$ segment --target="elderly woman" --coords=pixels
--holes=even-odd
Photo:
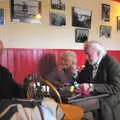
[[[79,70],[77,67],[77,56],[75,52],[71,51],[66,51],[63,53],[62,60],[62,69],[66,75],[69,81],[68,80],[69,85],[74,85],[74,84],[76,80],[75,80],[78,74]]]

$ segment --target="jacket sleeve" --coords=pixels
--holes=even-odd
[[[106,63],[107,67],[106,65],[106,71],[105,69],[106,73],[106,78],[107,80],[105,81],[108,81],[103,84],[95,84],[94,86],[96,91],[101,92],[106,92],[110,94],[115,94],[119,92],[120,92],[120,63],[113,58],[114,57],[109,56],[107,60],[106,59],[107,62]]]
[[[76,81],[79,83],[91,83],[92,79],[91,81],[92,77],[92,71],[93,67],[89,64],[87,63],[89,62],[86,62],[85,67],[84,66],[83,70],[81,70],[78,74]]]
[[[6,73],[5,71],[6,76],[5,80],[6,79],[5,81],[7,82],[6,89],[8,92],[8,94],[10,90],[11,92],[11,97],[20,98],[24,97],[24,90],[22,86],[16,83],[12,76],[12,75],[7,68],[6,70],[5,68]],[[8,85],[8,90],[7,88]]]

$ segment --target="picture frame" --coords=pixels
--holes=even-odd
[[[102,13],[101,17],[104,22],[109,22],[110,20],[110,5],[106,4],[101,4],[102,11],[100,12]]]
[[[65,10],[65,1],[67,0],[51,0],[51,7],[52,9],[61,10]]]
[[[120,31],[120,16],[117,16],[117,31]]]
[[[65,26],[66,24],[66,17],[64,13],[54,12],[50,12],[50,24],[56,26]]]
[[[4,8],[0,8],[0,25],[4,25],[5,23],[5,12]]]
[[[111,38],[111,31],[112,27],[110,26],[100,25],[100,37]]]
[[[72,26],[79,27],[87,28],[91,28],[91,22],[92,12],[88,10],[86,10],[79,8],[72,7]]]
[[[88,40],[89,30],[90,29],[84,29],[78,28],[76,29],[75,30],[75,42],[78,43],[83,43]]]
[[[41,1],[39,0],[11,0],[11,20],[14,22],[18,22],[33,23],[41,23],[40,18],[41,17],[36,16],[39,14],[40,16],[41,12]]]

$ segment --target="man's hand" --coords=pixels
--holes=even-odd
[[[89,91],[89,84],[88,83],[84,83],[79,85],[82,92],[83,91]]]

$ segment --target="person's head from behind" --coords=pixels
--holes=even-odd
[[[57,67],[55,55],[50,53],[47,53],[43,55],[40,60],[40,62],[39,66],[40,64],[39,69],[40,73],[42,77],[44,77],[49,74],[49,73],[55,71],[53,70],[57,68]]]
[[[75,52],[71,51],[65,51],[63,54],[62,58],[62,62],[63,68],[67,69],[71,68],[75,65],[77,64],[77,56]]]
[[[86,55],[89,62],[89,63],[93,65],[93,64],[98,63],[96,62],[106,54],[106,50],[105,49],[102,45],[103,44],[98,43],[100,42],[94,41],[86,41],[84,44],[84,52]]]
[[[3,43],[0,39],[0,54],[1,56],[4,48],[4,47]]]

